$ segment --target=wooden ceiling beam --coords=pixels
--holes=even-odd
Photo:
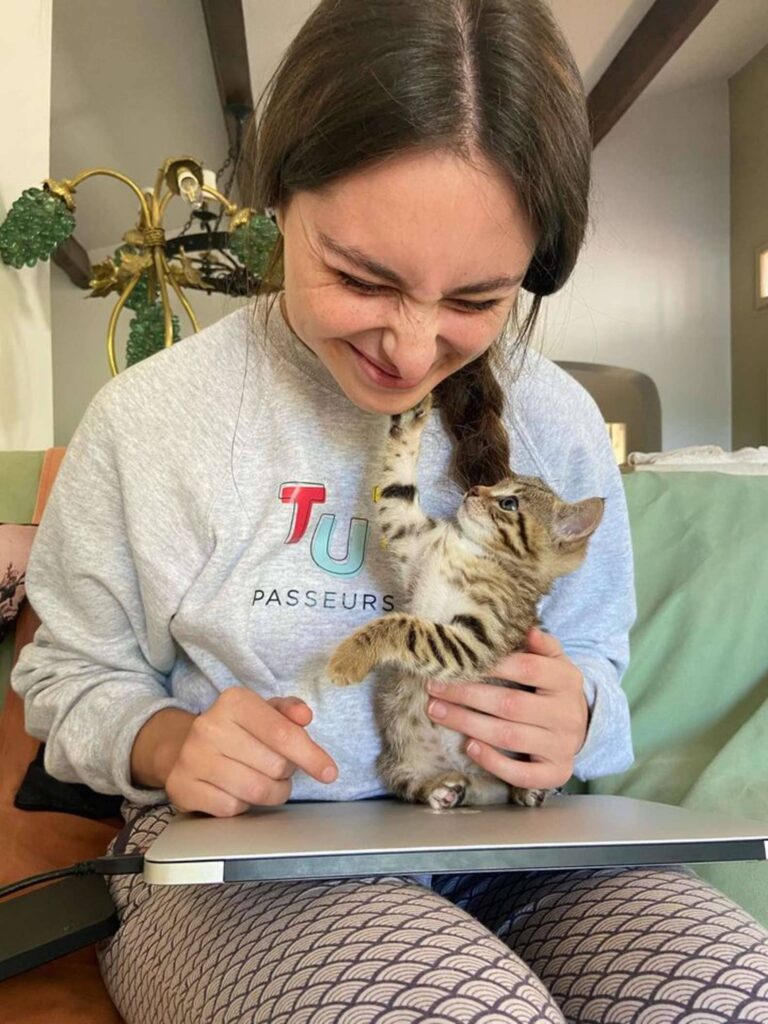
[[[717,0],[656,0],[590,93],[587,102],[594,147],[600,142],[714,6]]]
[[[63,270],[74,284],[79,288],[89,290],[92,273],[92,266],[86,250],[72,234],[54,251],[51,257],[52,262]]]
[[[253,100],[247,48],[242,0],[201,0],[218,90],[230,144],[235,145],[237,138],[237,119],[227,107],[235,106],[253,110]],[[238,161],[236,168],[236,181],[241,203],[247,203],[249,191],[243,161]]]

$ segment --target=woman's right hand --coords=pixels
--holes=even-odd
[[[291,776],[298,766],[319,782],[333,782],[339,771],[330,755],[311,739],[305,729],[312,719],[312,710],[304,701],[294,697],[276,697],[266,700],[251,690],[236,685],[225,690],[205,712],[195,716],[175,709],[165,709],[149,720],[138,734],[132,755],[134,776],[142,747],[142,731],[154,723],[159,736],[163,723],[154,720],[176,711],[175,729],[179,744],[169,751],[166,732],[165,769],[155,759],[155,770],[173,805],[183,811],[200,811],[219,817],[235,816],[255,805],[278,805],[287,801],[291,792]],[[330,768],[331,777],[323,777]]]

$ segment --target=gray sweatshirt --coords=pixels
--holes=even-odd
[[[130,779],[130,752],[137,733],[150,716],[168,706],[201,713],[230,685],[249,686],[264,697],[296,694],[315,711],[307,733],[340,765],[337,781],[327,786],[296,770],[290,799],[349,800],[385,794],[374,764],[380,746],[371,707],[375,673],[359,685],[341,689],[323,683],[323,666],[336,643],[371,618],[406,605],[375,531],[372,492],[389,419],[360,409],[348,400],[322,363],[289,329],[276,302],[265,338],[261,305],[242,307],[199,333],[125,371],[98,391],[69,446],[35,540],[26,578],[28,596],[43,624],[18,661],[11,684],[23,696],[28,733],[47,742],[45,764],[51,775],[146,805],[168,800],[165,791],[135,787]],[[539,607],[544,627],[557,637],[582,674],[591,714],[587,740],[575,761],[575,774],[580,780],[622,771],[633,762],[627,702],[619,683],[628,662],[628,632],[636,614],[630,536],[622,483],[600,412],[586,391],[555,364],[531,351],[522,368],[504,379],[513,470],[545,479],[566,501],[603,495],[606,513],[580,570],[558,581]],[[425,429],[418,478],[423,507],[432,516],[452,516],[462,493],[448,476],[451,444],[435,411]]]

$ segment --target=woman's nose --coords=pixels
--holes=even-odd
[[[390,330],[385,331],[382,345],[384,352],[399,374],[406,381],[418,382],[426,376],[436,360],[437,348],[434,326],[422,325],[421,329],[415,328],[411,325],[397,332]]]

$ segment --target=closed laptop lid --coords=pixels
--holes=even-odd
[[[406,804],[391,798],[342,802],[291,802],[275,807],[257,807],[235,818],[216,818],[196,813],[177,814],[145,854],[144,877],[149,883],[178,884],[276,878],[310,878],[419,872],[509,870],[706,861],[767,859],[768,855],[768,824],[625,797],[594,795],[556,795],[536,809],[504,804],[435,811],[424,805]]]

